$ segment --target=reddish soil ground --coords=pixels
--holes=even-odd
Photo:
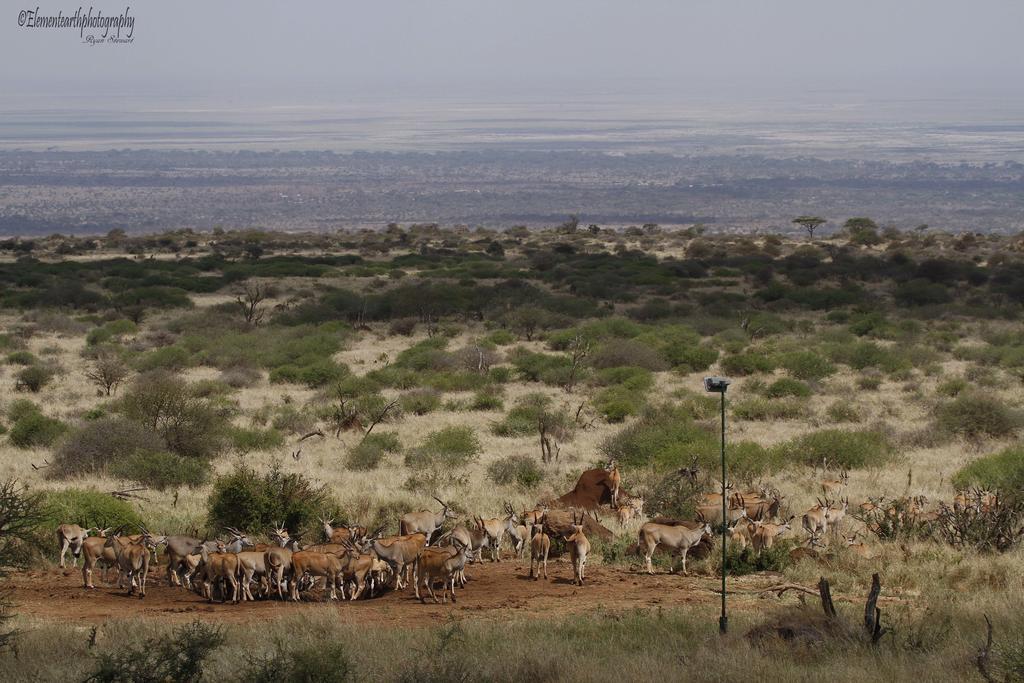
[[[9,582],[18,614],[32,618],[94,625],[113,618],[148,617],[229,621],[251,620],[254,613],[267,618],[298,614],[310,609],[334,609],[341,620],[415,626],[441,623],[453,616],[476,616],[486,618],[549,616],[597,608],[614,611],[642,608],[669,608],[686,604],[705,603],[712,613],[717,608],[719,580],[713,577],[658,574],[651,576],[623,567],[589,566],[586,586],[578,587],[571,583],[571,570],[567,562],[549,562],[549,580],[534,581],[528,578],[529,565],[509,560],[468,567],[469,582],[454,604],[420,604],[409,590],[389,591],[371,599],[327,605],[317,593],[304,596],[310,601],[299,604],[270,600],[233,604],[210,603],[185,589],[168,587],[164,573],[151,572],[145,599],[127,596],[125,591],[104,583],[95,572],[96,590],[83,589],[80,569],[37,571],[12,576]],[[763,609],[765,601],[754,594],[757,590],[778,583],[777,575],[757,575],[730,580],[730,592],[736,591],[731,603],[735,609]]]

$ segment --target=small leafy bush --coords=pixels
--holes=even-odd
[[[812,393],[810,387],[804,382],[795,379],[783,377],[777,380],[768,385],[765,390],[765,395],[770,398],[797,397],[809,397]]]
[[[475,459],[481,450],[479,439],[470,427],[462,426],[452,426],[429,433],[421,445],[407,452],[404,463],[415,470],[436,466],[450,468],[462,467]]]
[[[998,452],[976,459],[963,467],[952,477],[953,485],[960,489],[975,487],[983,489],[998,491],[1005,496],[1021,496],[1024,491],[1024,447],[1012,446]]]
[[[338,683],[356,679],[354,669],[343,643],[335,641],[326,641],[308,645],[294,644],[287,646],[283,642],[278,642],[273,653],[268,657],[252,659],[238,679],[254,683],[276,683],[293,681],[307,683]]]
[[[205,484],[209,478],[210,466],[205,460],[185,457],[173,453],[139,451],[112,462],[108,469],[109,475],[137,482],[161,491],[182,486],[193,488]]]
[[[424,415],[435,411],[441,407],[441,397],[440,392],[430,389],[420,389],[407,392],[401,396],[399,405],[404,413],[411,413],[417,415]]]
[[[809,381],[817,381],[829,376],[835,372],[835,367],[828,359],[812,351],[797,351],[783,354],[779,358],[779,365],[793,377],[800,380]]]
[[[98,683],[119,683],[125,681],[136,683],[162,683],[166,681],[175,681],[179,683],[198,683],[203,680],[204,662],[227,641],[220,626],[206,624],[197,620],[188,625],[175,628],[172,637],[154,637],[139,643],[116,642],[111,651],[103,652],[96,656],[96,668],[86,680]]]
[[[784,420],[798,419],[804,417],[808,414],[807,404],[805,400],[794,398],[769,399],[753,397],[738,401],[732,407],[733,415],[738,419],[755,421]]]
[[[398,453],[402,449],[396,434],[384,432],[386,433],[374,433],[369,435],[362,441],[350,450],[346,458],[345,464],[348,469],[359,471],[367,471],[375,469],[381,464],[389,453]]]
[[[12,424],[8,438],[14,446],[21,448],[47,447],[53,445],[68,429],[67,425],[59,420],[45,416],[37,412],[24,415]]]
[[[208,519],[210,527],[234,526],[242,530],[259,531],[269,528],[273,522],[281,522],[292,532],[314,537],[320,533],[318,514],[339,517],[340,508],[326,486],[317,485],[301,474],[285,473],[276,465],[267,472],[261,472],[240,463],[233,471],[216,479],[208,503]]]
[[[893,446],[885,434],[877,431],[834,429],[827,429],[808,433],[778,445],[773,449],[779,459],[786,463],[799,463],[812,466],[819,466],[827,458],[830,466],[851,469],[882,467],[891,463],[894,451]]]
[[[135,368],[141,372],[163,369],[176,371],[189,367],[192,363],[192,355],[185,348],[178,346],[166,346],[148,352],[138,357],[135,363]]]
[[[729,575],[738,576],[767,571],[774,572],[783,572],[789,565],[791,550],[798,544],[794,539],[784,537],[775,540],[771,548],[764,548],[759,554],[749,545],[741,550],[737,545],[729,544],[726,551],[726,564]],[[717,553],[715,558],[721,561]]]
[[[284,435],[275,428],[263,429],[254,428],[250,429],[238,427],[231,427],[228,432],[232,445],[238,453],[248,453],[254,451],[267,451],[283,447],[285,442]]]
[[[77,524],[85,528],[94,526],[99,528],[116,527],[123,524],[136,529],[143,521],[131,504],[99,491],[74,488],[45,492],[45,514],[48,520],[47,531],[52,533],[56,526],[63,523]]]
[[[725,357],[721,362],[722,369],[727,375],[742,376],[750,375],[760,373],[767,373],[774,370],[774,364],[768,356],[763,354],[752,352],[745,352]]]
[[[876,373],[869,373],[857,377],[856,384],[859,389],[866,391],[876,391],[882,386],[882,376]]]
[[[826,410],[826,415],[833,423],[857,423],[863,421],[863,416],[857,406],[847,401],[834,401]]]
[[[935,412],[936,427],[943,432],[952,435],[975,439],[984,437],[997,438],[1012,436],[1022,426],[1022,416],[997,398],[981,394],[960,394],[952,401],[938,407]]]
[[[504,401],[499,390],[495,388],[484,388],[474,393],[467,407],[469,410],[480,411],[495,411],[503,409],[504,405]]]
[[[140,423],[117,416],[87,421],[72,432],[55,454],[51,476],[64,477],[103,472],[112,463],[139,453],[155,453],[165,451],[168,445],[157,433]]]
[[[24,388],[33,393],[37,393],[48,384],[49,384],[55,374],[53,369],[42,365],[30,365],[18,372],[16,376],[17,380],[17,385]]]
[[[190,457],[210,458],[220,452],[225,445],[227,428],[226,416],[209,400],[195,396],[185,381],[164,371],[153,371],[138,376],[121,401],[121,411],[124,416],[146,426],[163,438],[171,452]]]
[[[495,483],[500,485],[517,486],[523,489],[530,489],[536,487],[543,479],[543,472],[537,463],[536,459],[523,455],[512,455],[492,462],[487,469],[488,477]]]
[[[936,390],[937,394],[951,398],[954,398],[958,396],[968,388],[969,384],[965,378],[950,378],[937,385]]]
[[[35,355],[28,351],[24,350],[20,350],[9,353],[6,360],[8,364],[15,365],[30,366],[36,364],[38,360]]]

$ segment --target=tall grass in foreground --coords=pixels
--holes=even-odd
[[[973,657],[984,640],[983,611],[992,618],[996,631],[995,665],[1012,668],[1024,624],[1021,603],[983,599],[954,606],[937,599],[927,609],[890,604],[883,605],[883,621],[889,632],[876,647],[858,634],[862,606],[839,604],[840,618],[851,627],[827,635],[813,629],[822,622],[818,606],[774,607],[769,601],[760,612],[739,611],[730,621],[730,634],[720,637],[712,607],[610,613],[593,608],[587,616],[512,621],[454,620],[423,628],[360,625],[345,608],[304,607],[293,616],[260,623],[259,628],[240,624],[222,627],[224,644],[207,652],[201,680],[390,680],[599,681],[670,680],[729,681],[737,680],[836,681],[891,680],[968,680],[977,676]],[[112,655],[138,646],[148,639],[171,639],[182,634],[182,627],[155,620],[111,622],[99,629],[94,648],[88,648],[89,630],[51,624],[25,629],[15,654],[5,652],[0,659],[7,680],[83,680]],[[755,645],[745,636],[754,626],[768,622],[807,627],[796,639],[767,638]]]

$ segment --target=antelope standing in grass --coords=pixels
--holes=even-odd
[[[566,538],[566,542],[569,548],[574,575],[574,583],[582,587],[585,577],[585,567],[591,545],[584,532],[584,513],[580,514],[578,521],[574,512],[573,517],[573,533]]]
[[[456,578],[466,562],[467,547],[457,539],[452,539],[452,545],[426,548],[419,555],[415,560],[413,578],[415,597],[425,603],[425,597],[421,597],[420,590],[421,585],[426,588],[434,602],[438,602],[433,589],[433,584],[440,579],[443,586],[441,603],[446,603],[449,586],[451,591],[452,601],[456,602],[455,584]]]
[[[399,535],[402,536],[420,533],[424,535],[429,543],[433,535],[440,530],[446,520],[455,518],[455,513],[449,505],[435,496],[434,499],[443,506],[439,513],[434,513],[428,510],[407,513],[399,519]]]
[[[826,478],[820,482],[824,495],[827,496],[840,493],[844,490],[848,483],[849,476],[847,471],[844,469],[837,478]]]
[[[77,567],[77,561],[81,553],[82,545],[89,536],[89,532],[97,530],[93,528],[86,529],[76,524],[60,524],[56,530],[56,537],[60,549],[59,562],[59,568],[65,568],[65,557],[68,550],[71,550],[72,556],[72,567]]]
[[[545,580],[548,580],[547,567],[548,557],[551,545],[551,539],[544,531],[543,524],[535,524],[532,529],[533,533],[530,545],[531,554],[530,577],[537,581],[540,577],[540,571],[542,566]]]
[[[818,536],[827,532],[831,513],[831,508],[827,499],[824,501],[817,499],[817,505],[806,511],[802,517],[802,527],[809,535]]]
[[[652,557],[656,549],[660,546],[672,551],[673,556],[681,553],[683,573],[687,575],[686,564],[686,559],[689,549],[699,544],[705,534],[711,535],[711,523],[704,521],[695,528],[691,528],[680,522],[672,524],[653,522],[645,523],[639,530],[639,546],[644,555],[647,572],[653,575]]]
[[[793,516],[781,524],[770,523],[761,521],[754,522],[755,530],[752,539],[752,546],[755,552],[760,553],[765,549],[769,549],[773,547],[775,538],[791,530],[791,523],[795,516]]]
[[[632,498],[616,508],[616,514],[618,523],[620,527],[624,527],[635,517],[643,517],[643,511],[644,499],[639,497],[637,498]]]
[[[745,514],[727,529],[729,537],[730,543],[739,547],[742,552],[752,541],[752,537],[754,532],[754,523]]]
[[[848,498],[843,498],[836,504],[829,505],[828,516],[828,524],[832,529],[834,533],[839,533],[841,529],[842,523],[847,515],[849,504]]]

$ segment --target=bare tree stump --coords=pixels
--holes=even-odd
[[[830,585],[828,581],[825,577],[821,577],[819,581],[818,588],[822,606],[824,612],[827,617],[832,618],[838,617],[834,606],[830,591]]]

